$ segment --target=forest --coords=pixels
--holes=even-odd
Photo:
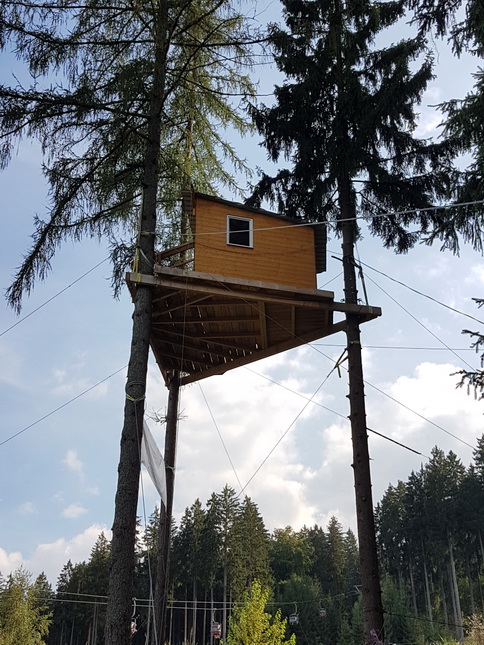
[[[288,526],[268,532],[255,502],[248,497],[242,499],[227,485],[220,493],[213,493],[205,505],[198,499],[188,508],[173,531],[170,565],[169,627],[171,644],[215,643],[211,635],[211,622],[219,622],[224,633],[233,609],[243,603],[245,591],[256,581],[270,592],[267,609],[273,615],[278,609],[287,622],[287,636],[295,634],[297,643],[359,645],[362,641],[362,627],[358,549],[353,530],[343,528],[336,517],[332,517],[327,527],[304,527],[297,531]],[[484,497],[484,435],[479,439],[473,462],[467,469],[455,454],[435,447],[429,460],[406,480],[389,486],[375,510],[385,612],[386,641],[403,645],[459,642],[465,635],[467,643],[478,643],[484,609],[484,519],[482,512]],[[100,645],[103,641],[110,548],[109,540],[102,534],[93,548],[88,562],[65,563],[54,591],[43,575],[31,582],[26,571],[19,570],[1,582],[0,617],[10,615],[18,623],[31,620],[44,625],[44,642],[50,645]],[[140,526],[137,540],[135,594],[132,613],[142,631],[149,622],[149,596],[156,563],[159,514],[155,508],[144,531]]]

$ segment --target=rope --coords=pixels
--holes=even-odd
[[[127,383],[125,388],[126,398],[128,400],[136,403],[137,402],[143,401],[146,397],[145,391],[141,396],[137,397],[133,397],[129,395],[127,391],[128,387],[133,386],[140,385],[144,388],[146,383],[137,381],[132,381]]]

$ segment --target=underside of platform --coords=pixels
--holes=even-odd
[[[362,323],[382,315],[380,308],[334,302],[334,294],[328,291],[294,288],[269,283],[243,280],[155,265],[155,275],[151,276],[129,273],[126,280],[133,295],[137,284],[150,284],[154,290],[151,341],[152,349],[166,382],[171,371],[179,371],[181,384],[187,384],[258,360],[305,344],[345,329],[345,319],[334,322],[334,312],[358,314]]]

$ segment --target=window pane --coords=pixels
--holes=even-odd
[[[228,243],[231,244],[250,247],[252,246],[251,239],[252,220],[228,217],[229,232],[228,237]]]

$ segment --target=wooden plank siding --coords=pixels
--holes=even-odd
[[[294,222],[285,218],[262,213],[227,202],[206,199],[197,194],[193,201],[194,224],[194,270],[198,272],[292,286],[300,288],[316,289],[316,269],[314,229],[310,227],[294,227]],[[226,232],[228,215],[253,219],[253,248],[247,248],[227,244]]]

